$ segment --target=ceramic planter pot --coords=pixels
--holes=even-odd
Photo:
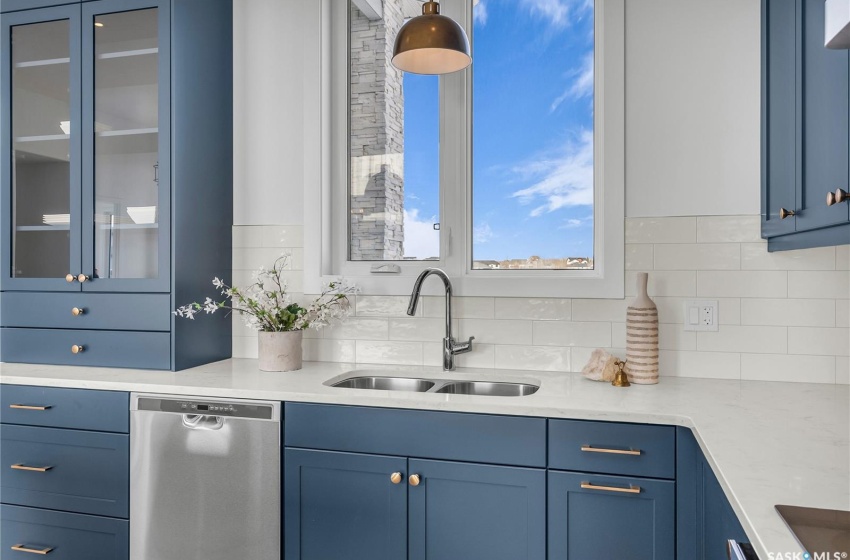
[[[273,371],[277,372],[298,370],[302,368],[302,347],[303,331],[291,331],[287,332],[259,332],[259,370],[264,371]]]

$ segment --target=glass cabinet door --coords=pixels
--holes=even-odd
[[[57,8],[4,16],[3,43],[9,49],[3,60],[3,76],[12,92],[2,114],[8,117],[3,129],[3,166],[4,198],[12,203],[3,218],[9,222],[4,228],[10,235],[9,241],[4,241],[3,278],[4,289],[79,289],[75,278],[80,273],[79,234],[80,187],[79,170],[79,64],[78,55],[79,35],[76,31],[79,8]]]
[[[163,8],[149,2],[122,2],[122,7],[137,4],[139,9],[114,13],[101,13],[97,10],[116,5],[98,1],[84,7],[84,52],[87,59],[84,68],[84,92],[91,91],[91,96],[84,95],[84,120],[86,143],[84,162],[84,196],[83,267],[89,278],[82,288],[86,290],[106,290],[119,289],[163,291],[168,289],[168,168],[167,164],[168,108],[167,70],[168,58],[160,39],[168,36],[167,23],[163,26]]]

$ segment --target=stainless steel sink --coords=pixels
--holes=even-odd
[[[333,387],[388,391],[401,391],[484,396],[513,397],[531,395],[538,391],[540,386],[528,383],[468,381],[437,379],[428,379],[388,376],[374,375],[357,375],[355,371],[351,376],[334,382],[331,380],[325,383]]]
[[[435,381],[413,378],[393,377],[363,376],[361,377],[352,377],[338,382],[332,385],[334,387],[360,389],[383,390],[426,392],[435,386]]]
[[[534,394],[540,388],[535,385],[523,383],[489,382],[449,382],[434,392],[441,393],[488,396],[503,396],[507,397],[524,396]]]

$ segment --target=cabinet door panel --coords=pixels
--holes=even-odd
[[[92,2],[83,6],[83,208],[82,269],[91,279],[82,285],[85,291],[167,291],[169,286],[170,239],[170,158],[169,3],[159,0],[111,0],[107,2]]]
[[[410,473],[420,475],[419,486],[409,486],[409,560],[438,560],[451,559],[478,560],[542,560],[546,559],[545,530],[545,470],[411,459],[409,463]]]
[[[394,485],[390,476],[397,471],[405,480],[407,462],[404,458],[285,448],[284,526],[285,560],[404,560],[406,555],[407,533],[407,486],[404,480]]]
[[[762,28],[762,200],[762,236],[767,237],[795,232],[795,216],[780,219],[780,209],[796,210],[796,191],[800,178],[797,164],[799,155],[797,96],[797,53],[795,37],[797,32],[797,0],[762,0],[763,23]]]
[[[80,268],[80,147],[80,66],[79,7],[66,6],[4,15],[2,25],[2,108],[0,142],[3,208],[2,281],[4,290],[40,290],[79,291],[79,284],[65,280],[67,274],[78,275]]]
[[[675,483],[670,481],[595,475],[578,473],[549,471],[548,528],[549,560],[581,560],[595,558],[627,558],[631,560],[668,560],[675,557]],[[598,486],[633,490],[639,487],[640,491],[635,493],[610,490],[581,488],[583,483]]]
[[[847,50],[824,49],[823,43],[825,2],[803,0],[802,5],[802,50],[801,59],[802,101],[802,182],[799,186],[797,205],[796,227],[798,231],[807,230],[847,222],[849,205],[845,203],[826,206],[826,195],[840,188],[848,191],[848,149],[850,126],[848,118],[848,61],[850,57]]]

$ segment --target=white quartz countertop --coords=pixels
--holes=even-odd
[[[660,385],[622,388],[589,381],[576,374],[466,369],[446,373],[437,368],[396,366],[356,366],[352,364],[306,363],[303,370],[287,373],[258,372],[257,361],[233,359],[179,372],[170,372],[0,363],[0,383],[156,393],[452,411],[677,425],[691,428],[761,559],[768,560],[776,553],[803,551],[773,507],[778,504],[850,510],[850,386],[676,378],[662,378]],[[486,381],[529,381],[541,385],[538,393],[523,397],[491,397],[331,388],[324,383],[354,370],[385,374]]]

